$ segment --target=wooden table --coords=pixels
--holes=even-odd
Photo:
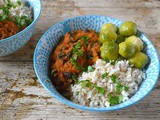
[[[123,20],[130,20],[135,22],[138,24],[138,28],[146,34],[150,39],[153,43],[160,55],[160,0],[42,0],[43,7],[41,17],[38,22],[33,36],[29,42],[21,49],[12,55],[0,58],[0,120],[23,120],[21,119],[30,120],[46,120],[50,119],[57,120],[82,120],[80,119],[89,120],[130,120],[135,119],[144,120],[142,119],[159,120],[160,118],[160,80],[157,84],[152,92],[143,100],[137,104],[128,108],[122,110],[106,113],[102,113],[88,112],[74,109],[63,104],[51,96],[42,86],[38,81],[33,69],[33,53],[36,45],[38,41],[44,32],[50,27],[56,23],[68,18],[80,15],[91,14],[96,14],[108,16],[117,18]]]

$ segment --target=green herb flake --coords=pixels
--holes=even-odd
[[[88,36],[83,36],[79,38],[85,43],[83,44],[87,45],[88,44],[88,40],[91,38]]]
[[[103,87],[95,86],[95,87],[100,93],[104,95],[105,93],[105,89]]]
[[[76,70],[77,70],[84,68],[80,65],[78,65],[75,59],[75,56],[73,59],[73,56],[70,60],[71,63],[75,66]]]
[[[104,61],[108,63],[111,61],[107,58],[104,58]]]
[[[85,73],[86,71],[87,73],[88,67],[82,67],[82,69]]]
[[[90,81],[89,80],[83,80],[78,83],[81,84],[83,89],[86,86],[86,87],[90,87],[91,85]],[[87,85],[87,86],[86,85]]]
[[[77,52],[77,56],[78,55],[82,56],[83,55],[83,51],[82,50],[78,50]]]
[[[115,65],[117,61],[113,60],[113,62],[112,60],[110,64],[112,65]]]
[[[129,87],[122,85],[121,84],[121,89],[125,91],[128,91]]]
[[[81,47],[81,43],[79,42],[74,46],[76,49],[80,49]]]
[[[46,80],[46,82],[50,83],[50,80]]]
[[[117,81],[116,87],[116,91],[115,89],[116,94],[120,94],[121,90],[127,91],[129,88],[129,87],[123,85],[118,82]]]
[[[114,83],[116,83],[120,80],[114,75],[113,76],[112,74],[111,79]]]
[[[102,87],[96,86],[98,85],[93,84],[88,80],[82,80],[84,81],[80,81],[79,84],[82,84],[82,88],[86,86],[87,87],[92,87],[99,91],[101,94],[105,94],[105,89]]]
[[[81,37],[80,38],[80,39],[85,40],[89,40],[91,38],[88,36],[83,36]]]
[[[23,15],[25,16],[21,16],[21,19],[27,19],[27,16]]]
[[[91,86],[91,82],[87,82],[86,85],[86,87],[90,87]]]
[[[74,45],[72,51],[74,55],[73,55],[71,59],[70,57],[70,62],[75,66],[76,70],[83,69],[83,67],[82,66],[77,64],[77,62],[78,56],[82,56],[83,55],[83,51],[78,49],[82,48],[81,47],[81,43],[79,41],[78,43]]]
[[[25,21],[27,25],[29,25],[34,21],[31,19],[26,19]]]
[[[17,1],[17,4],[19,5],[23,4],[19,1]]]
[[[116,105],[122,102],[123,98],[123,96],[122,95],[116,96],[112,95],[114,94],[109,94],[108,96],[110,104],[112,105]]]
[[[51,72],[51,76],[56,77],[57,75],[57,70],[51,70],[50,74]]]
[[[20,17],[16,16],[15,19],[16,23],[17,23],[19,28],[23,27],[25,24],[25,20]]]
[[[116,92],[115,90],[116,94],[120,94],[121,88],[121,84],[118,83],[116,86]]]
[[[78,58],[78,55],[76,54],[74,55],[73,55],[72,59],[75,60],[79,59]]]
[[[80,92],[79,91],[75,94],[78,95],[79,95]]]
[[[72,75],[72,81],[73,79],[75,83],[78,83],[77,75],[75,74]]]
[[[14,5],[10,2],[8,2],[7,5],[8,8],[10,8]]]
[[[65,96],[69,101],[71,98],[71,97],[70,93],[66,93]]]
[[[107,72],[102,75],[102,79],[106,78],[107,77],[109,73]]]
[[[92,72],[96,69],[94,67],[90,66],[88,66],[88,71],[90,72]]]

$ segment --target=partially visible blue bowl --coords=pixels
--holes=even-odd
[[[117,26],[119,26],[124,22],[117,19],[103,16],[89,15],[85,16],[81,16],[65,20],[53,26],[42,36],[37,45],[34,54],[34,66],[35,72],[40,82],[44,87],[45,89],[49,91],[51,95],[58,99],[60,101],[74,108],[78,108],[83,110],[94,111],[102,112],[103,111],[109,111],[118,110],[124,108],[125,108],[134,104],[141,100],[148,95],[154,87],[158,79],[159,73],[159,61],[157,53],[154,47],[151,42],[142,32],[140,38],[143,40],[146,45],[145,51],[147,55],[148,55],[150,59],[150,63],[146,69],[146,73],[147,77],[142,83],[139,89],[129,100],[118,105],[112,106],[108,108],[93,108],[79,105],[72,102],[63,97],[56,89],[51,82],[50,78],[49,77],[49,66],[50,56],[52,52],[56,47],[65,33],[75,30],[92,29],[98,32],[100,31],[101,26],[105,23],[110,22],[116,25]]]
[[[27,27],[23,30],[16,34],[10,37],[0,40],[0,57],[3,56],[11,54],[16,51],[22,47],[28,42],[32,35],[33,35],[36,23],[37,22],[41,12],[41,1],[39,0],[22,0],[28,3],[26,4],[29,4],[33,9],[34,21]]]

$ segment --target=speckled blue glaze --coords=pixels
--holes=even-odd
[[[20,32],[12,36],[5,39],[0,40],[0,56],[3,56],[11,54],[16,51],[22,47],[28,42],[32,35],[33,35],[36,23],[40,15],[41,11],[41,1],[39,0],[22,0],[26,2],[33,8],[34,20],[29,26]]]
[[[37,76],[40,82],[44,87],[45,89],[49,91],[51,95],[58,99],[60,101],[72,107],[84,110],[93,111],[103,112],[107,111],[111,111],[120,109],[125,108],[134,104],[141,100],[150,93],[153,88],[155,85],[158,79],[159,73],[159,61],[157,53],[154,47],[150,41],[142,32],[140,38],[143,40],[146,45],[145,51],[147,55],[148,55],[150,59],[150,63],[146,69],[147,78],[143,81],[139,89],[134,96],[132,96],[129,100],[118,105],[107,108],[93,108],[79,105],[72,102],[68,100],[59,94],[51,82],[47,82],[51,80],[50,79],[48,75],[49,73],[48,69],[49,65],[49,58],[52,51],[57,45],[62,37],[63,36],[68,32],[75,30],[84,29],[93,29],[98,32],[100,31],[101,26],[105,23],[110,22],[116,25],[117,26],[119,26],[124,22],[117,19],[103,16],[92,15],[89,15],[85,16],[81,16],[65,20],[53,26],[42,36],[37,45],[34,54],[34,68]]]

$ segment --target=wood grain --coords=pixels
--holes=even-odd
[[[33,69],[33,53],[36,45],[38,41],[44,32],[50,27],[56,23],[68,18],[88,14],[96,14],[108,16],[116,18],[123,20],[132,20],[138,24],[138,28],[146,34],[150,39],[155,46],[160,55],[160,0],[98,0],[100,1],[92,0],[42,0],[43,10],[41,16],[37,24],[34,35],[26,45],[18,51],[11,55],[4,57],[0,57],[0,120],[54,120],[68,120],[72,119],[81,120],[81,119],[88,120],[145,120],[159,120],[160,116],[160,80],[157,84],[152,92],[143,100],[137,104],[128,108],[122,110],[106,113],[102,113],[88,112],[74,109],[63,104],[50,95],[41,85],[38,81]]]

